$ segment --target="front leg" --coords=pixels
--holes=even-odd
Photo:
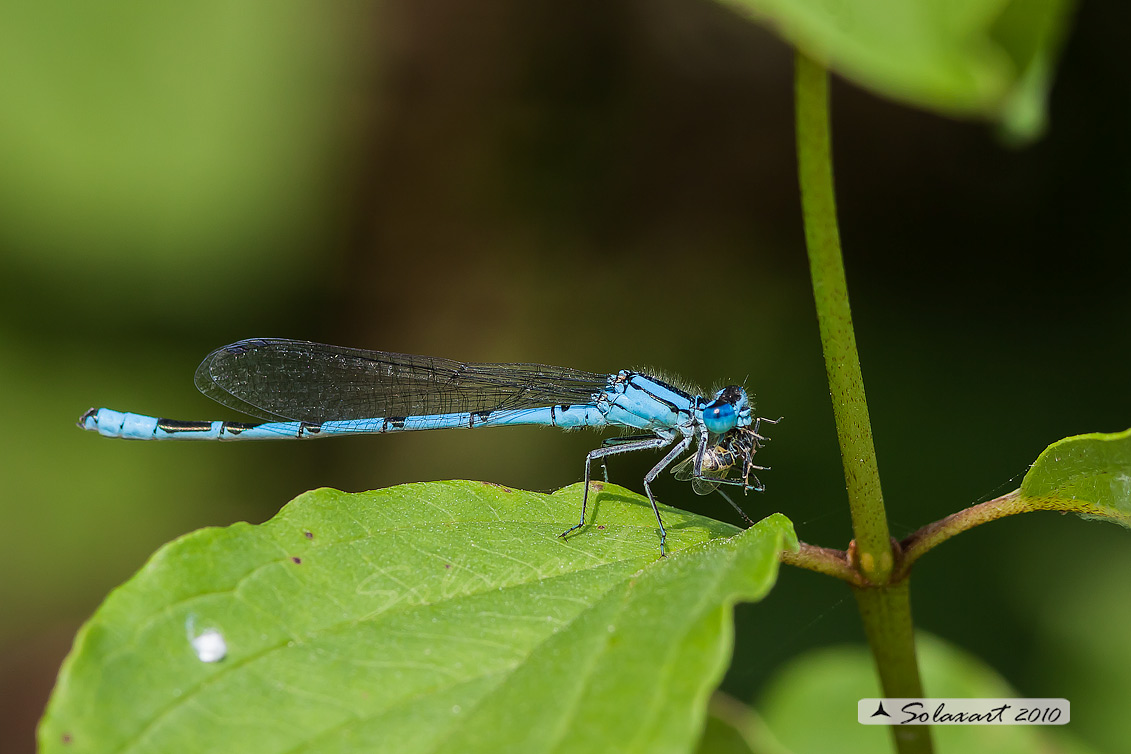
[[[702,478],[702,465],[707,449],[709,438],[709,433],[705,425],[700,423],[697,428],[698,434],[698,443],[695,456],[694,467],[694,477],[698,478]]]
[[[760,466],[751,464],[745,467],[743,478],[731,478],[711,476],[706,474],[695,478],[700,481],[707,482],[716,485],[727,485],[731,486],[742,487],[745,495],[750,491],[761,492],[765,492],[765,486],[753,472],[755,470],[770,470],[769,466]],[[752,478],[753,484],[749,483]]]

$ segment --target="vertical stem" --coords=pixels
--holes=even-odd
[[[796,55],[795,85],[798,164],[804,222],[814,295],[843,464],[855,539],[855,567],[873,586],[853,588],[885,697],[923,697],[916,659],[908,581],[889,586],[894,563],[850,309],[837,224],[831,158],[827,70],[799,51]],[[893,740],[900,754],[928,754],[933,750],[927,726],[892,726]]]
[[[910,609],[909,585],[906,580],[896,585],[880,588],[856,588],[854,592],[885,697],[907,698],[924,696],[915,653],[914,632]],[[901,754],[931,754],[932,748],[929,726],[915,725],[911,726],[892,726],[891,731],[897,751]]]
[[[799,51],[796,56],[795,86],[798,165],[806,238],[814,295],[848,493],[859,570],[873,583],[885,583],[893,567],[891,542],[885,514],[871,428],[851,316],[837,224],[830,148],[827,71]]]

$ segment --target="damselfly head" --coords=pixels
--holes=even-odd
[[[709,433],[721,435],[737,427],[744,427],[749,425],[751,420],[751,412],[747,395],[743,387],[732,385],[723,388],[716,393],[715,400],[703,407],[703,422]]]

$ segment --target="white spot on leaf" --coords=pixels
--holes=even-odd
[[[208,629],[198,636],[192,639],[191,642],[199,660],[206,663],[218,662],[226,657],[227,651],[226,643],[220,632],[213,629]]]
[[[227,646],[224,637],[218,630],[210,628],[203,631],[198,635],[194,635],[194,616],[190,615],[186,621],[186,632],[190,643],[197,657],[201,662],[212,663],[225,659],[227,652]]]

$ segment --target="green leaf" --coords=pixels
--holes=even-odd
[[[1068,31],[1076,0],[1014,0],[1007,5],[990,30],[991,37],[1009,56],[1018,75],[1004,98],[998,115],[1006,137],[1018,142],[1031,141],[1040,136],[1047,126],[1047,98],[1054,76],[1056,61]]]
[[[1066,438],[1049,446],[1036,460],[1024,478],[1020,487],[1021,500],[1032,509],[1070,510],[1088,518],[1102,518],[1131,526],[1131,429],[1118,433],[1093,433]]]
[[[890,751],[892,746],[890,727],[860,725],[855,718],[859,698],[882,696],[871,656],[865,645],[818,649],[794,660],[777,674],[757,705],[771,731],[795,754],[857,754]],[[917,634],[918,654],[926,692],[933,697],[1021,697],[990,667],[977,658],[929,634]],[[1028,726],[935,726],[932,730],[938,752],[994,752],[998,754],[1027,754],[1044,751],[1087,751],[1060,731]]]
[[[1129,739],[1126,700],[1131,684],[1131,643],[1126,638],[1131,632],[1131,600],[1127,600],[1127,586],[1131,579],[1131,551],[1122,532],[1106,536],[1076,527],[1066,531],[1059,527],[1043,530],[1039,539],[1028,538],[1011,543],[1003,554],[1011,567],[997,577],[1002,584],[1010,584],[1009,612],[1030,616],[1032,631],[1025,636],[1025,654],[1040,663],[1026,674],[1031,684],[1071,700],[1074,714],[1072,726],[1077,735],[1085,737],[1101,752],[1127,752]],[[1053,557],[1033,557],[1034,553],[1050,553]],[[1072,553],[1072,557],[1057,557],[1061,553]]]
[[[580,484],[547,496],[468,481],[409,485],[357,495],[322,489],[300,496],[268,523],[197,531],[164,547],[126,584],[114,591],[80,632],[61,674],[39,731],[41,750],[50,751],[278,751],[455,752],[688,751],[699,733],[708,696],[728,664],[732,641],[731,606],[736,600],[758,600],[774,583],[780,549],[797,545],[789,520],[776,514],[740,534],[731,526],[664,507],[671,556],[660,559],[654,515],[645,499],[613,485],[595,485],[588,525],[564,541],[557,535],[575,521],[580,507]]]
[[[1006,133],[1018,141],[1037,137],[1044,126],[1047,94],[1074,0],[794,0],[718,0],[769,27],[801,51],[854,82],[887,97],[950,116],[987,118],[1001,124]]]

